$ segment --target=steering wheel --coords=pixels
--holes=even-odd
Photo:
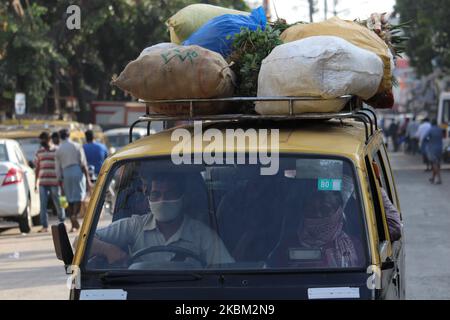
[[[144,255],[157,252],[171,252],[176,254],[171,261],[184,261],[188,257],[192,258],[199,262],[204,269],[207,265],[207,262],[200,256],[191,250],[185,248],[173,246],[156,246],[144,248],[136,252],[130,257],[129,261],[132,263],[136,259]]]

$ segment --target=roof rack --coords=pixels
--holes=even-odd
[[[139,101],[146,104],[146,114],[142,115],[130,126],[129,137],[130,144],[133,139],[133,129],[138,123],[147,122],[147,135],[150,135],[150,126],[152,121],[231,121],[254,120],[273,120],[277,121],[296,120],[323,120],[353,118],[364,123],[366,140],[366,145],[370,138],[378,128],[376,115],[374,111],[364,107],[361,99],[355,96],[349,95],[345,95],[337,98],[348,101],[341,112],[333,113],[311,113],[295,114],[294,109],[294,102],[299,101],[319,101],[324,99],[316,97],[290,97],[286,96],[274,97],[237,97],[206,99],[184,99]],[[199,103],[204,103],[206,102],[212,103],[217,102],[247,103],[243,105],[248,109],[249,113],[220,114],[208,115],[199,115],[195,114],[195,105]],[[268,115],[252,114],[254,107],[248,102],[272,102],[289,102],[289,114],[283,115]],[[150,113],[150,106],[155,104],[189,104],[189,114],[183,115],[168,116],[159,114]]]

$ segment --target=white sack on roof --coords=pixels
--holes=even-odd
[[[307,96],[318,97],[330,100],[320,101],[299,101],[294,103],[294,113],[317,112],[339,112],[348,100],[335,98],[345,95],[356,95],[364,99],[370,99],[377,91],[383,76],[383,62],[376,54],[358,47],[341,38],[332,36],[315,36],[284,44],[275,48],[267,58],[263,60],[258,79],[258,96]],[[257,102],[256,111],[262,114],[288,114],[288,102]]]

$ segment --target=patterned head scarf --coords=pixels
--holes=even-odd
[[[304,219],[303,227],[299,230],[298,235],[301,245],[310,248],[321,248],[324,255],[324,259],[327,266],[345,267],[357,265],[358,259],[356,251],[351,239],[343,230],[344,221],[343,218],[343,209],[341,204],[336,207],[339,202],[331,201],[332,197],[324,196],[321,196],[311,201],[316,203],[308,206],[308,210],[315,210],[315,214]],[[319,212],[325,212],[321,217]],[[330,215],[331,210],[336,210]]]

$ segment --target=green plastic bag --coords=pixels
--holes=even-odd
[[[66,209],[68,206],[68,202],[66,197],[64,196],[60,196],[59,199],[59,203],[62,208]]]

